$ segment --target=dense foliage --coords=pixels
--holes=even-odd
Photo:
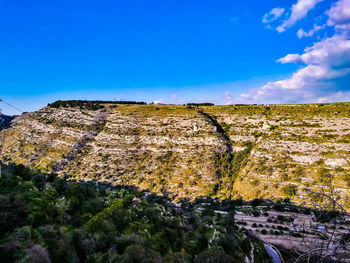
[[[214,106],[214,103],[187,103],[187,106],[197,106],[195,107],[204,106]]]
[[[0,180],[0,254],[1,262],[190,262],[244,262],[245,257],[254,257],[255,262],[270,262],[261,242],[248,235],[246,231],[235,226],[233,214],[234,205],[232,201],[220,202],[210,199],[202,199],[208,202],[207,208],[195,210],[195,203],[183,202],[181,207],[174,205],[165,198],[148,193],[143,193],[129,187],[112,187],[106,184],[84,183],[68,181],[53,174],[43,174],[29,170],[22,165],[16,166],[12,165],[3,170]],[[227,214],[216,213],[214,209],[219,206],[226,207]]]
[[[9,126],[11,122],[14,118],[16,116],[9,116],[1,114],[1,108],[0,111],[0,130]]]
[[[250,153],[252,148],[252,144],[248,142],[246,149],[241,151],[233,152],[225,152],[217,153],[215,157],[215,167],[217,167],[217,177],[219,182],[217,188],[222,193],[223,193],[225,198],[232,198],[233,188],[234,183],[239,173],[245,166],[247,162],[247,158]]]
[[[63,101],[59,100],[49,104],[48,105],[48,106],[53,108],[68,107],[77,107],[84,108],[90,110],[97,110],[103,108],[104,108],[103,104],[133,104],[142,105],[146,104],[146,102],[128,101],[103,101],[95,100],[91,101],[83,100],[71,100]]]

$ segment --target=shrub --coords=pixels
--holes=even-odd
[[[245,253],[246,251],[247,255],[251,250],[251,244],[249,239],[247,238],[243,239],[240,243],[240,246]]]
[[[294,232],[292,234],[293,237],[301,238],[302,236],[300,233]]]
[[[254,217],[258,217],[260,214],[260,212],[258,211],[253,211],[252,213]]]
[[[289,197],[292,197],[296,195],[298,188],[296,185],[292,184],[289,184],[285,186],[282,189],[283,193]]]
[[[289,221],[287,217],[282,215],[278,215],[277,218],[279,221],[288,222]]]
[[[30,179],[32,175],[32,174],[29,169],[24,166],[23,164],[18,164],[20,165],[15,166],[14,171],[14,175],[20,176],[23,180],[30,180]]]
[[[45,184],[45,176],[40,174],[36,174],[38,175],[34,175],[32,179],[32,181],[37,188],[39,189],[43,189]]]
[[[226,254],[222,251],[218,250],[212,250],[207,250],[202,252],[195,258],[194,262],[197,263],[202,263],[206,262],[207,263],[226,262],[234,262],[234,260],[232,257],[232,256]]]

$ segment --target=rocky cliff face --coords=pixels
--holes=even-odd
[[[229,198],[241,196],[248,199],[259,197],[270,198],[281,198],[288,197],[300,202],[304,194],[304,187],[314,187],[316,182],[325,185],[331,178],[345,203],[350,197],[350,107],[346,104],[329,105],[241,106],[222,106],[194,108],[179,106],[129,105],[108,106],[94,111],[80,108],[56,108],[46,107],[38,111],[22,115],[13,120],[11,127],[1,132],[5,139],[1,149],[3,161],[21,163],[33,168],[65,174],[80,180],[105,180],[120,184],[134,185],[160,193],[167,193],[175,199],[207,195]]]
[[[342,202],[349,208],[350,200],[350,106],[345,104],[332,105],[302,105],[268,106],[215,107],[207,109],[208,114],[215,115],[229,137],[234,149],[241,150],[243,145],[248,141],[252,142],[253,146],[244,167],[240,172],[234,183],[233,191],[236,195],[249,199],[258,197],[271,198],[279,198],[288,197],[301,203],[305,198],[305,188],[318,190],[323,186],[327,192],[330,181],[342,198]]]

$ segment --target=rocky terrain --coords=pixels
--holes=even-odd
[[[67,174],[75,179],[107,181],[117,184],[132,185],[158,193],[163,193],[176,200],[186,197],[191,199],[201,196],[210,196],[224,199],[241,197],[245,199],[263,198],[282,199],[287,197],[298,203],[302,203],[306,196],[305,188],[316,189],[320,186],[327,187],[332,183],[346,208],[350,209],[350,104],[338,104],[282,105],[253,105],[207,106],[195,107],[164,105],[109,105],[96,109],[89,109],[82,107],[46,107],[36,112],[23,114],[12,121],[11,127],[0,132],[4,139],[1,148],[3,161],[21,164],[47,172],[55,172],[62,175]]]

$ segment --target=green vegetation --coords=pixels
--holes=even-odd
[[[129,101],[101,101],[95,100],[97,101],[77,100],[71,100],[63,101],[59,100],[47,105],[50,107],[55,108],[66,107],[64,108],[74,107],[78,107],[90,110],[96,110],[104,108],[104,104],[114,104],[112,105],[119,104],[133,104],[142,105],[146,104],[145,102]]]
[[[43,174],[32,171],[23,166],[10,165],[4,168],[0,180],[0,254],[1,262],[138,262],[211,262],[245,262],[245,257],[250,257],[251,252],[261,262],[269,262],[269,257],[258,239],[249,236],[246,231],[235,226],[232,213],[218,216],[211,207],[200,213],[195,212],[196,208],[203,200],[196,203],[183,202],[181,208],[174,207],[167,198],[140,192],[135,189],[118,186],[112,188],[109,184],[80,183],[59,178],[54,174]],[[223,206],[233,211],[234,205],[229,202],[217,203],[209,199],[205,201],[213,207]]]
[[[292,197],[296,195],[298,190],[298,189],[297,185],[291,184],[289,184],[285,186],[282,189],[283,193],[288,197]]]
[[[14,118],[16,116],[9,116],[1,114],[1,108],[0,110],[0,131],[5,128],[9,126],[11,122]]]
[[[252,147],[252,143],[246,143],[246,149],[241,151],[235,152],[225,152],[217,153],[214,160],[217,176],[219,182],[218,190],[220,194],[227,198],[229,197],[232,198],[233,186],[238,175],[240,171],[244,168],[247,163],[247,159],[251,151]]]
[[[193,106],[197,107],[202,106],[214,106],[214,104],[212,103],[187,103],[187,106]]]
[[[62,175],[67,174],[73,179],[104,181],[135,186],[160,194],[166,194],[173,200],[178,201],[187,196],[191,200],[201,196],[217,197],[221,199],[242,197],[247,200],[258,198],[270,198],[275,200],[289,196],[292,202],[302,204],[305,187],[315,189],[314,181],[324,185],[329,179],[331,173],[335,188],[340,189],[346,210],[350,207],[349,153],[348,148],[350,128],[348,124],[350,103],[333,104],[263,105],[226,105],[217,106],[209,104],[173,105],[146,105],[136,102],[92,101],[57,101],[50,106],[59,108],[45,108],[36,112],[23,115],[9,128],[0,132],[5,138],[2,150],[2,161],[13,162],[47,172],[55,171]],[[284,188],[287,184],[296,184],[299,188],[296,195]]]

